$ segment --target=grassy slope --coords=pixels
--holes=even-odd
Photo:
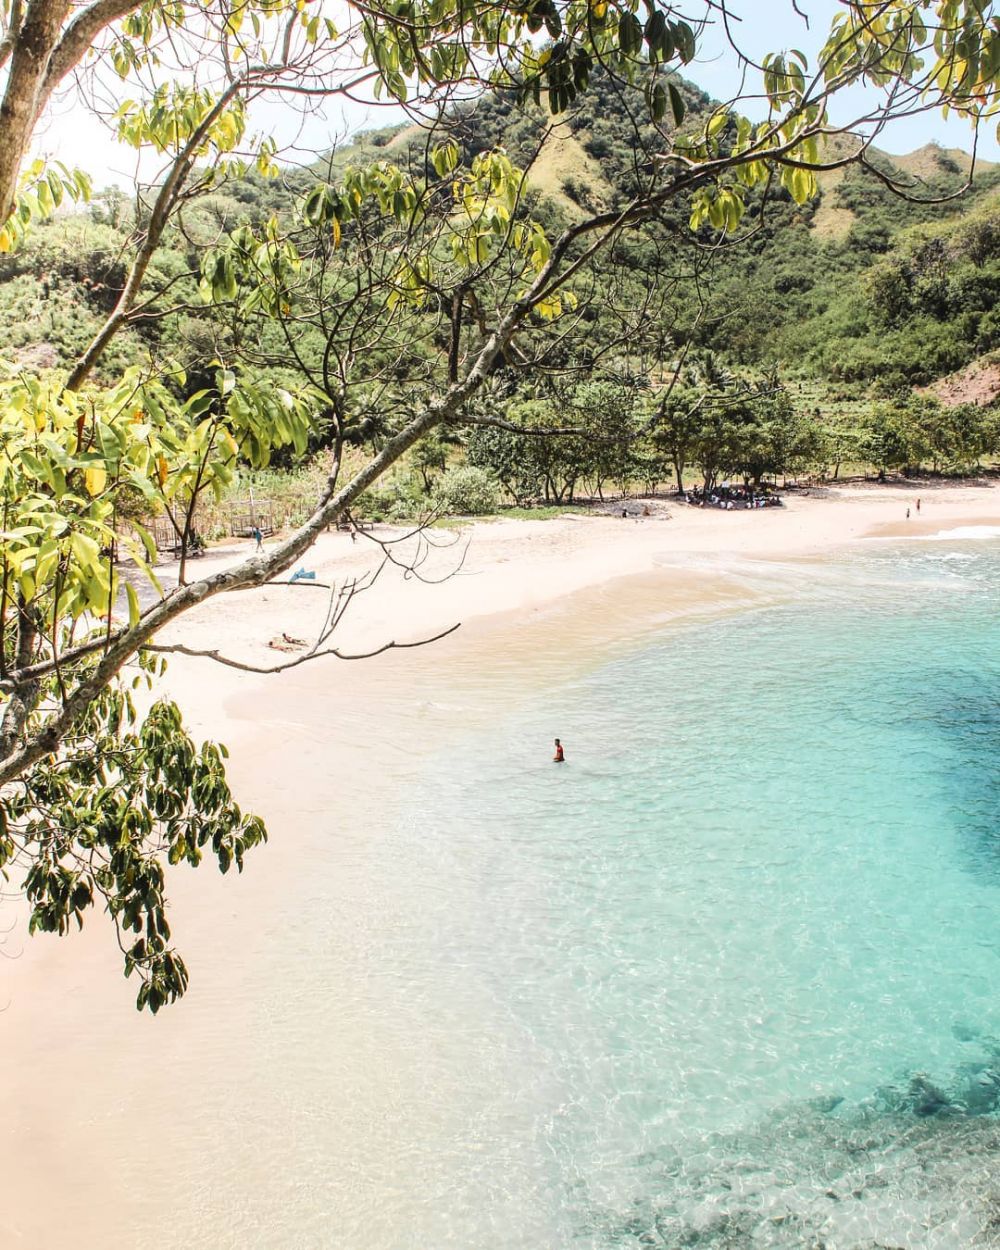
[[[843,345],[861,344],[871,355],[868,377],[880,368],[877,352],[884,337],[864,299],[869,273],[912,246],[912,231],[941,229],[946,240],[966,222],[997,211],[1000,170],[980,162],[977,173],[987,189],[938,209],[908,205],[893,199],[872,177],[841,169],[821,176],[818,200],[802,210],[779,198],[750,247],[728,252],[714,279],[720,305],[740,309],[707,345],[740,363],[793,361],[801,373],[835,380]],[[80,349],[109,309],[122,274],[115,229],[105,223],[94,225],[84,219],[45,226],[22,257],[0,259],[0,315],[16,329],[10,346],[24,363],[57,363]],[[552,128],[533,164],[529,181],[541,198],[533,211],[556,224],[578,218],[584,211],[601,210],[628,196],[641,168],[626,108],[612,89],[597,82],[575,110]],[[296,173],[293,186],[282,190],[253,179],[223,189],[200,211],[206,219],[205,234],[291,203],[313,176],[335,177],[342,166],[377,158],[422,163],[426,132],[410,125],[363,133],[307,171]],[[465,107],[455,126],[468,156],[500,142],[523,164],[532,159],[548,117],[539,112],[522,114],[508,102],[491,96]],[[871,153],[895,177],[909,180],[920,195],[952,190],[961,184],[971,163],[967,153],[927,146],[903,157]],[[959,360],[953,352],[925,352],[932,376],[912,379],[922,384],[954,371],[997,346],[988,337]],[[144,333],[158,333],[155,325],[129,334],[110,368],[142,356]],[[711,103],[694,86],[682,85],[690,116]],[[195,315],[184,332],[188,339],[208,341],[207,316]],[[662,148],[662,139],[651,130],[641,138],[653,151]],[[165,256],[165,277],[182,264],[182,257]],[[826,356],[820,349],[827,340],[833,344]]]

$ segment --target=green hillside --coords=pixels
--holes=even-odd
[[[766,207],[752,206],[746,244],[726,250],[712,266],[708,284],[718,313],[696,332],[697,342],[740,364],[773,364],[828,381],[875,383],[884,394],[907,384],[927,384],[1000,347],[1000,324],[996,310],[1000,288],[1000,168],[979,161],[971,189],[957,199],[941,202],[964,187],[972,165],[968,154],[928,145],[902,158],[872,151],[872,164],[904,189],[908,198],[900,198],[875,175],[859,167],[822,175],[817,199],[797,207],[785,191],[773,193]],[[580,210],[621,205],[633,189],[660,137],[650,133],[647,150],[636,153],[630,143],[631,119],[642,103],[597,86],[584,107],[557,126],[541,145],[531,179],[552,214],[571,220]],[[471,150],[504,140],[526,161],[537,144],[542,118],[520,115],[508,104],[494,99],[470,110],[461,129]],[[684,89],[690,111],[699,112],[711,103],[693,88]]]
[[[951,202],[932,202],[961,188],[970,168],[967,154],[929,145],[903,158],[872,153],[879,169],[909,189],[910,201],[895,196],[877,177],[857,167],[824,174],[815,201],[797,207],[784,190],[771,193],[766,208],[753,203],[744,224],[745,243],[724,249],[701,275],[701,297],[707,288],[715,310],[693,330],[694,309],[681,298],[674,339],[714,350],[737,364],[775,364],[826,381],[877,385],[883,392],[907,384],[929,384],[1000,347],[1000,315],[995,311],[1000,283],[1000,170],[980,161],[972,190]],[[621,206],[635,192],[664,141],[650,126],[635,146],[633,117],[641,115],[642,99],[596,80],[580,105],[553,125],[539,108],[520,109],[510,97],[486,96],[460,110],[451,124],[468,157],[502,143],[517,163],[530,168],[532,210],[553,229],[587,212]],[[119,247],[132,222],[120,193],[100,196],[88,214],[41,225],[21,254],[0,258],[0,299],[18,328],[9,346],[24,363],[56,365],[79,350],[112,304],[124,278]],[[277,182],[252,175],[225,183],[187,212],[184,228],[159,255],[150,282],[193,296],[182,276],[197,260],[192,242],[289,208],[316,178],[335,178],[342,167],[380,158],[423,163],[425,135],[417,128],[398,127],[363,133],[307,170],[289,171]],[[129,332],[103,366],[112,371],[130,357],[141,358],[145,339],[171,342],[190,364],[214,333],[196,309]],[[632,251],[633,264],[655,270],[650,251],[677,237],[661,230]],[[689,120],[712,104],[695,86],[681,84]],[[681,226],[688,210],[679,204],[666,226]]]
[[[540,404],[531,419],[575,405],[597,419],[611,392],[576,393],[559,379],[571,376],[603,386],[631,388],[628,409],[643,387],[654,395],[682,355],[707,359],[687,382],[724,375],[747,384],[776,373],[814,427],[799,444],[825,472],[841,462],[971,464],[993,447],[986,435],[931,432],[919,388],[930,388],[947,404],[990,403],[1000,390],[1000,311],[1000,169],[980,163],[972,188],[957,197],[969,174],[969,156],[930,145],[901,158],[872,152],[877,174],[856,166],[822,175],[816,199],[798,206],[783,189],[751,200],[737,239],[722,238],[707,226],[692,234],[684,202],[611,248],[599,271],[580,274],[581,307],[569,330],[554,336],[529,377],[515,371],[494,390],[494,405]],[[220,181],[186,210],[150,269],[148,311],[119,336],[99,368],[109,378],[129,363],[168,358],[186,370],[188,393],[210,384],[217,359],[239,362],[241,369],[291,389],[322,356],[326,342],[316,328],[297,331],[294,354],[274,323],[239,320],[201,300],[198,269],[206,247],[243,224],[291,219],[291,209],[317,181],[337,181],[346,167],[387,159],[429,176],[425,133],[415,126],[366,131],[305,169],[287,170],[276,180],[252,174]],[[640,96],[598,79],[577,107],[553,123],[540,109],[490,94],[455,111],[450,129],[467,159],[501,144],[528,173],[528,210],[554,234],[586,213],[622,208],[642,186],[654,161],[671,159],[659,130],[633,126],[645,106]],[[124,195],[108,191],[84,212],[39,225],[22,251],[0,258],[0,300],[13,331],[7,351],[30,369],[60,368],[82,350],[113,306],[124,281],[123,252],[135,220]],[[355,418],[360,438],[381,437],[409,399],[404,381]],[[429,321],[410,349],[426,355],[428,380],[445,345]],[[713,104],[696,86],[679,84],[689,124]],[[425,488],[453,454],[439,443],[420,471]],[[664,473],[660,449],[631,465],[653,481]],[[919,436],[885,444],[887,426],[919,424]],[[877,409],[886,400],[919,407],[919,419]],[[357,365],[350,386],[360,395],[371,357]],[[886,179],[905,188],[907,199],[892,193]],[[321,422],[310,446],[324,442]]]

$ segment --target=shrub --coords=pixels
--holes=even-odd
[[[439,478],[434,491],[434,503],[447,514],[484,515],[496,512],[500,496],[496,481],[485,470],[469,465],[449,469]]]

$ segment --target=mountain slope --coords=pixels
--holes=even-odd
[[[931,203],[963,187],[972,160],[967,153],[926,145],[914,153],[895,157],[873,149],[869,157],[885,175],[906,185],[915,202],[899,199],[876,176],[857,167],[824,173],[816,200],[798,207],[783,190],[749,208],[745,245],[720,251],[703,284],[713,315],[699,318],[695,292],[679,290],[674,340],[709,348],[733,364],[781,366],[841,386],[891,388],[929,384],[1000,347],[1000,168],[979,162],[974,189],[954,201]],[[650,156],[670,141],[651,126],[634,127],[646,108],[640,95],[596,78],[573,110],[554,123],[540,108],[519,109],[510,97],[488,95],[459,107],[450,124],[467,158],[502,143],[520,165],[530,166],[531,211],[554,231],[585,214],[624,204],[642,185]],[[129,225],[109,199],[84,216],[43,225],[21,255],[0,258],[0,306],[17,330],[10,346],[23,361],[57,365],[81,349],[112,305],[123,280],[120,249]],[[210,239],[241,222],[286,212],[316,178],[335,179],[344,165],[382,158],[426,169],[427,132],[413,125],[361,133],[307,169],[289,170],[277,185],[253,175],[231,182],[190,211],[187,236]],[[140,325],[123,338],[106,365],[114,370],[167,336],[185,363],[216,355],[219,331],[209,311],[190,314],[172,326]],[[650,235],[629,247],[628,256],[638,288],[677,236]],[[156,259],[164,281],[172,281],[198,255],[180,238]],[[694,85],[677,79],[691,124],[713,102]],[[672,225],[683,226],[689,211],[680,201],[668,210]],[[847,140],[833,140],[830,153],[847,152]]]

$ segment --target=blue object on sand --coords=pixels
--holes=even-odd
[[[316,575],[315,571],[308,571],[303,567],[301,567],[293,573],[290,580],[292,582],[299,580],[315,580]]]

